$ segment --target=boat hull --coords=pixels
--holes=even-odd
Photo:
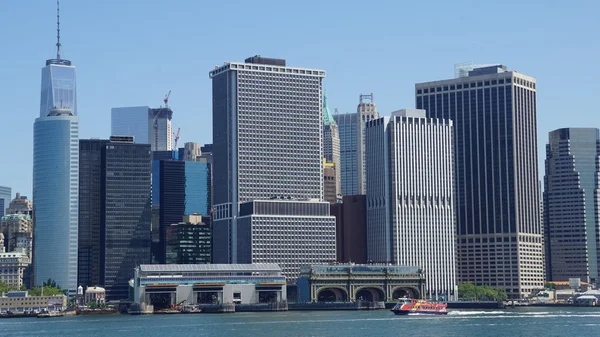
[[[433,311],[413,310],[390,310],[396,315],[446,315],[449,313],[446,311]]]

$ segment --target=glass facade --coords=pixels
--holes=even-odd
[[[134,107],[125,107],[113,108],[111,111],[111,135],[118,135],[122,136],[126,135],[134,137],[134,142],[140,144],[149,144],[149,120],[148,116],[149,110],[149,106],[138,106]]]
[[[206,264],[211,263],[211,241],[210,218],[203,216],[202,223],[198,224],[186,223],[173,224],[167,228],[167,247],[166,264]]]
[[[104,281],[107,299],[111,300],[126,299],[129,293],[129,281],[133,275],[133,270],[141,264],[151,263],[151,154],[149,145],[111,142],[104,148],[103,183],[104,202],[102,206],[102,234],[103,238],[101,254],[101,277]]]
[[[199,214],[204,216],[208,216],[210,212],[210,179],[209,164],[205,162],[197,162],[185,161],[185,211],[184,215]]]
[[[340,177],[341,191],[342,195],[354,195],[358,194],[358,190],[357,141],[358,134],[357,127],[357,114],[353,113],[354,114],[341,114],[333,116],[338,126],[340,146]]]
[[[598,282],[598,252],[600,238],[598,214],[600,206],[599,201],[600,184],[599,180],[600,168],[600,141],[599,130],[595,128],[565,128],[550,132],[546,153],[546,172],[544,180],[544,226],[547,280],[558,281],[567,281],[573,277],[578,277],[585,282],[590,282],[596,287]]]
[[[6,214],[6,210],[9,206],[10,203],[12,199],[12,191],[10,187],[0,186],[0,217],[1,217]]]
[[[84,290],[88,286],[99,286],[104,284],[100,277],[101,226],[102,227],[101,205],[104,201],[102,169],[104,161],[102,153],[105,146],[109,141],[107,140],[80,140],[79,155],[79,197],[78,264],[78,285],[84,286]]]
[[[56,64],[50,64],[42,69],[41,97],[40,110],[40,117],[46,117],[53,108],[66,108],[72,111],[73,116],[77,116],[76,82],[75,67]]]
[[[34,284],[38,286],[50,278],[64,289],[68,289],[70,294],[75,294],[77,287],[78,215],[79,175],[79,133],[78,116],[50,116],[37,118],[34,124],[33,185],[34,231],[35,242],[34,251]]]

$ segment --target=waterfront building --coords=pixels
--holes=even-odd
[[[198,214],[204,216],[208,216],[210,212],[210,172],[208,163],[192,161],[154,160],[152,164],[152,211],[154,215],[153,220],[152,232],[153,250],[153,260],[159,263],[166,263],[167,243],[166,231],[169,226],[179,223],[185,215]]]
[[[367,220],[366,195],[351,195],[342,197],[342,203],[332,204],[330,208],[331,215],[336,217],[336,262],[364,264],[367,263]]]
[[[340,162],[340,145],[339,130],[327,104],[327,97],[325,93],[323,95],[323,103],[322,107],[323,111],[323,155],[326,160],[334,164],[335,175],[335,191],[336,197],[341,194],[341,184],[340,179],[341,175]],[[331,200],[331,198],[328,199],[327,194],[324,199]]]
[[[210,217],[204,216],[197,214],[185,215],[182,222],[168,226],[166,230],[166,264],[206,264],[211,263],[211,234]]]
[[[84,300],[84,304],[94,303],[98,304],[105,303],[106,297],[106,291],[104,288],[96,286],[88,286],[85,291]]]
[[[363,265],[352,263],[348,264],[310,265],[301,266],[300,275],[297,282],[298,288],[298,302],[354,302],[359,300],[392,302],[404,297],[417,299],[422,298],[425,291],[426,281],[426,276],[419,267],[388,265]]]
[[[280,268],[274,264],[206,264],[184,265],[172,264],[168,265],[140,265],[135,271],[133,282],[134,288],[134,302],[153,306],[155,310],[167,308],[184,302],[189,305],[204,304],[221,304],[225,303],[248,304],[282,302],[286,301],[286,280]]]
[[[258,200],[241,203],[236,223],[237,240],[233,243],[236,247],[238,262],[243,263],[275,263],[279,265],[290,283],[294,283],[301,265],[335,261],[335,218],[329,215],[329,203],[325,202],[272,199],[274,200]]]
[[[152,151],[170,151],[177,150],[173,148],[173,138],[172,121],[173,110],[166,106],[154,109],[149,109],[147,114],[148,126],[147,133],[148,131],[148,140],[151,145]]]
[[[549,142],[546,147],[546,171],[544,179],[544,229],[546,256],[546,280],[557,281],[567,281],[571,278],[578,278],[597,286],[599,278],[598,263],[598,249],[600,249],[600,221],[597,216],[600,212],[600,183],[598,178],[600,174],[600,137],[598,128],[563,128],[549,132]]]
[[[86,286],[105,286],[108,300],[127,299],[129,288],[128,282],[131,277],[131,272],[138,264],[150,262],[151,232],[151,153],[149,144],[134,144],[132,136],[111,136],[110,140],[81,140],[80,195],[81,211],[80,215],[79,276],[79,284]]]
[[[473,69],[464,77],[416,84],[416,108],[426,110],[427,117],[453,120],[455,129],[454,138],[458,267],[460,283],[470,282],[504,289],[510,297],[522,297],[544,286],[544,269],[542,239],[542,226],[540,222],[539,205],[536,108],[536,79],[514,71],[510,71],[504,66],[499,65]]]
[[[8,208],[12,198],[12,191],[10,187],[0,186],[0,217],[4,216],[6,213],[6,209]]]
[[[24,249],[20,248],[10,252],[6,252],[4,246],[4,234],[0,233],[0,281],[12,287],[18,288],[27,283],[23,283],[26,276],[26,270],[29,268],[31,261],[30,257],[26,253]]]
[[[149,117],[148,117],[150,108],[147,106],[135,106],[131,107],[119,107],[111,109],[111,136],[134,136],[134,142],[138,144],[150,144],[149,137]]]
[[[67,306],[67,296],[63,295],[41,296],[29,296],[27,291],[10,291],[6,294],[0,294],[0,311],[4,312],[8,311],[23,310],[40,310],[44,309],[48,310],[64,310]]]
[[[329,162],[326,158],[324,158],[323,167],[323,176],[324,196],[324,200],[330,203],[337,203],[337,190],[336,167],[333,162]]]
[[[435,118],[426,118],[424,110],[407,109],[393,112],[391,118],[383,117],[366,123],[367,177],[367,260],[398,265],[414,265],[423,268],[427,281],[424,297],[439,300],[458,299],[457,287],[455,247],[454,181],[453,130],[451,121]]]
[[[366,193],[365,145],[365,125],[368,121],[379,118],[379,113],[373,99],[373,94],[365,95],[361,94],[356,113],[342,114],[338,114],[334,115],[334,119],[338,126],[340,142],[340,153],[341,189],[343,195],[354,195]]]
[[[62,59],[60,53],[60,42],[57,42],[57,58],[48,60],[42,71],[40,113],[34,124],[33,161],[33,186],[34,232],[35,242],[33,258],[34,274],[34,284],[39,286],[48,279],[52,279],[62,288],[68,290],[69,295],[76,295],[77,286],[78,201],[79,141],[79,121],[77,108],[76,81],[75,68],[69,60]]]
[[[295,275],[299,264],[331,261],[335,259],[335,219],[329,215],[328,205],[324,211],[323,195],[322,80],[325,76],[324,70],[288,67],[285,60],[254,56],[242,62],[227,63],[210,71],[213,87],[213,200],[213,260],[217,263],[236,263],[260,256],[273,256],[273,260],[263,262],[279,262],[287,276]],[[274,211],[244,212],[244,216],[249,216],[242,226],[268,226],[257,224],[269,217],[270,230],[286,231],[288,235],[271,235],[270,248],[257,246],[253,236],[260,234],[250,231],[250,236],[240,237],[238,219],[241,215],[240,203],[264,200],[260,205],[272,205],[272,210],[281,209],[275,216],[264,216]],[[295,208],[288,206],[296,200],[317,211],[300,217]],[[313,252],[313,242],[306,237],[311,233],[320,234],[319,239],[328,246],[319,248],[318,253]],[[244,253],[237,251],[242,242],[246,247]],[[296,245],[295,249],[287,249],[290,241]]]

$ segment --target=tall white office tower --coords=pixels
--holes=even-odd
[[[453,132],[452,121],[434,118],[425,118],[425,110],[402,110],[392,113],[392,117],[383,117],[366,123],[367,222],[367,259],[376,262],[423,267],[427,280],[425,297],[438,300],[452,300],[458,298],[457,287],[455,245],[454,185]]]
[[[329,204],[323,201],[322,96],[322,79],[326,76],[323,70],[287,67],[284,60],[254,56],[242,62],[225,63],[210,72],[213,88],[213,183],[214,187],[213,234],[213,263],[278,263],[290,281],[297,275],[301,264],[321,263],[335,260],[335,217],[329,215]]]
[[[40,116],[34,122],[33,187],[34,250],[33,257],[34,285],[39,286],[50,278],[70,294],[75,294],[77,289],[78,209],[79,153],[79,120],[77,116],[76,83],[75,68],[70,61],[60,58],[60,38],[58,33],[57,52],[56,59],[47,60],[46,65],[42,70]]]
[[[149,128],[149,112],[150,108],[147,106],[135,106],[131,107],[120,107],[111,109],[111,136],[134,136],[134,142],[138,144],[150,144],[149,135],[150,135]]]
[[[470,282],[504,289],[511,298],[522,298],[544,286],[544,257],[540,216],[539,176],[537,150],[536,79],[499,65],[471,69],[458,78],[416,84],[416,108],[426,110],[427,117],[449,119],[454,122],[455,132],[454,142],[455,158],[457,234],[459,279],[461,283]]]
[[[356,113],[342,114],[337,114],[333,116],[338,126],[340,142],[341,193],[344,195],[366,194],[365,143],[365,124],[369,121],[380,117],[373,99],[373,94],[365,95],[361,94]]]

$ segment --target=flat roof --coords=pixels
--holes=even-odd
[[[141,272],[218,272],[261,272],[282,272],[281,268],[276,264],[153,264],[151,265],[140,265],[139,267]]]

